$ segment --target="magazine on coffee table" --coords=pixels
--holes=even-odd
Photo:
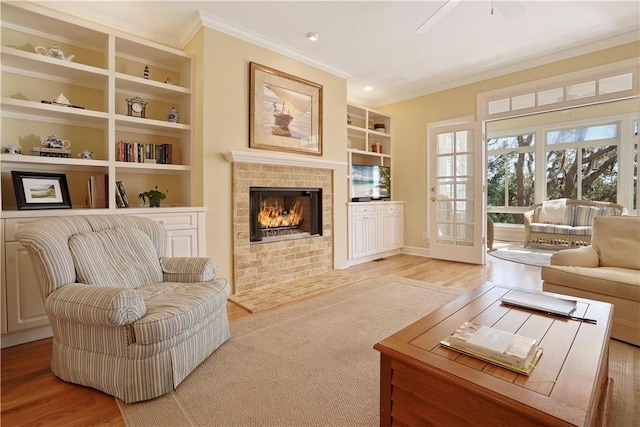
[[[564,316],[571,317],[576,310],[577,304],[577,300],[566,299],[540,293],[521,290],[511,290],[500,299],[503,303],[512,305]]]

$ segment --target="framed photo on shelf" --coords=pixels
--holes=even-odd
[[[18,210],[39,209],[68,209],[72,208],[67,182],[65,174],[46,173],[34,172],[12,171],[12,178],[17,204]]]
[[[322,124],[323,86],[289,74],[251,62],[250,67],[250,111],[249,148],[255,148],[318,155],[322,155]]]

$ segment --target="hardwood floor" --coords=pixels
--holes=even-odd
[[[1,401],[0,424],[7,426],[125,426],[114,398],[93,389],[64,382],[53,375],[50,370],[51,339],[45,339],[1,350]],[[351,267],[351,271],[371,278],[394,275],[459,289],[471,289],[487,281],[541,291],[540,268],[510,262],[488,256],[486,265],[482,266],[458,263],[406,255],[399,255]],[[254,315],[232,303],[227,304],[230,322]]]

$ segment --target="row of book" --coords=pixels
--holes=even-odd
[[[135,142],[130,143],[122,141],[118,141],[118,147],[119,161],[124,162],[149,163],[166,164],[173,164],[172,145],[168,143],[162,144],[147,144]]]
[[[90,177],[87,183],[87,206],[90,208],[108,208],[108,174],[98,174]],[[116,204],[118,208],[125,208],[129,207],[129,203],[124,186],[122,181],[116,181]]]

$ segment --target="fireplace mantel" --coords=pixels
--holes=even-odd
[[[228,162],[264,164],[287,166],[302,167],[337,170],[346,168],[347,162],[332,161],[320,159],[312,158],[293,157],[265,152],[241,151],[231,151],[224,154]]]

